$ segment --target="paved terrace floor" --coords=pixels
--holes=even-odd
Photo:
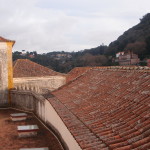
[[[16,122],[12,122],[10,119],[10,114],[20,112],[16,110],[5,109],[7,110],[0,110],[0,150],[18,150],[21,148],[29,148],[36,147],[34,148],[41,147],[49,147],[50,150],[62,150],[62,149],[58,141],[55,136],[46,129],[32,114],[28,114],[29,118],[25,121]],[[37,137],[19,138],[17,132],[17,126],[20,125],[30,125],[32,124],[36,124],[38,125],[40,130],[39,131]]]

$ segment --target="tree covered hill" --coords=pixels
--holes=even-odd
[[[141,20],[140,18],[140,23],[129,29],[130,30],[125,31],[123,35],[119,36],[117,40],[113,42],[111,42],[106,52],[107,55],[114,55],[118,52],[121,51],[125,51],[130,50],[139,55],[140,58],[143,59],[149,57],[150,57],[150,13],[147,13]]]
[[[37,52],[27,52],[24,54],[21,53],[23,52],[19,52],[17,51],[13,53],[13,61],[17,60],[18,59],[30,59],[30,60],[39,64],[45,66],[58,72],[66,73],[68,72],[75,67],[94,66],[99,66],[108,65],[108,60],[109,56],[105,56],[104,53],[106,51],[107,47],[108,46],[102,45],[99,46],[91,49],[82,50],[78,52],[63,52],[65,51],[55,52],[57,51],[47,53],[45,54],[37,54]]]

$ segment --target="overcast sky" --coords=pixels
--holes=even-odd
[[[76,51],[96,47],[102,44],[109,45],[113,41],[117,39],[123,32],[127,30],[133,26],[139,23],[139,18],[140,18],[147,13],[149,13],[150,7],[150,0],[0,0],[0,18],[1,22],[0,27],[0,36],[16,41],[13,50],[16,51],[20,51],[24,49],[28,51],[36,51],[39,53],[45,53],[53,51]]]

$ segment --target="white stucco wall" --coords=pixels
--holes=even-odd
[[[7,60],[7,44],[4,42],[0,42],[0,105],[4,105],[8,103],[8,89],[7,91],[8,87],[8,75]]]
[[[76,141],[67,128],[59,116],[51,105],[48,101],[49,100],[45,100],[45,116],[46,122],[50,123],[51,125],[55,127],[55,128],[60,134],[62,138],[65,142],[67,145],[69,149],[70,150],[81,150],[80,146],[78,145]]]

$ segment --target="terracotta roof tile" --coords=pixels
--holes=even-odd
[[[145,144],[149,142],[150,142],[150,136],[145,138],[144,138],[132,144],[132,147],[135,148]]]
[[[66,75],[58,72],[53,71],[53,70],[48,68],[36,63],[31,61],[27,59],[19,59],[14,62],[13,74],[14,78],[27,77],[35,77],[48,76],[52,76],[61,75],[59,76]]]
[[[90,67],[77,67],[73,69],[67,74],[67,82],[71,81],[71,80],[75,79],[83,74],[90,69],[92,68]]]
[[[136,68],[136,70],[129,68],[128,69],[124,67],[125,68],[92,68],[87,71],[83,74],[67,84],[58,90],[54,91],[53,93],[55,97],[49,99],[50,102],[56,110],[74,137],[81,147],[83,149],[87,150],[92,149],[96,149],[96,144],[98,149],[115,149],[122,150],[135,149],[150,148],[149,140],[150,130],[150,87],[149,89],[150,81],[150,74],[149,70],[143,70]]]

